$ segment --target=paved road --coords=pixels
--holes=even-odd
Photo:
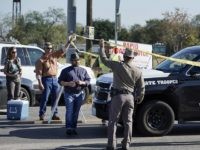
[[[0,123],[10,124],[16,124],[25,123],[33,124],[35,122],[36,124],[42,122],[39,122],[38,111],[39,113],[39,107],[30,107],[29,110],[29,115],[28,119],[27,119],[23,121],[11,121],[7,120],[5,115],[0,115]],[[84,123],[89,121],[90,122],[96,122],[101,121],[95,117],[91,115],[91,105],[89,104],[84,104],[81,108],[80,114],[79,117],[79,122],[84,122]],[[61,119],[63,124],[64,124],[65,120],[65,107],[63,106],[59,106],[58,110],[58,114]],[[48,120],[51,112],[50,107],[47,107],[47,112],[45,118],[46,122]],[[0,110],[0,114],[5,114],[5,111],[7,110]]]
[[[45,150],[49,149],[64,150],[98,150],[103,149],[106,145],[107,138],[106,137],[106,126],[101,126],[101,120],[97,119],[90,114],[90,105],[85,105],[82,110],[86,120],[86,123],[80,121],[85,119],[80,115],[78,129],[78,136],[66,136],[65,133],[64,123],[54,124],[44,124],[40,122],[34,122],[34,125],[32,120],[36,120],[39,118],[37,116],[38,108],[36,107],[30,109],[30,116],[28,121],[20,122],[15,122],[6,120],[6,115],[0,115],[0,150]],[[143,137],[139,135],[135,134],[132,141],[131,150],[200,150],[200,125],[196,124],[192,125],[177,125],[173,128],[172,132],[168,135],[163,137]],[[117,134],[118,138],[118,143],[120,143],[122,136],[122,128],[119,127]],[[59,107],[60,115],[64,120],[65,107]],[[117,146],[120,147],[120,144]]]

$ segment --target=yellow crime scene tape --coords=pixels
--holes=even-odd
[[[147,54],[160,58],[173,61],[176,62],[184,64],[186,64],[194,66],[200,67],[200,62],[192,61],[183,59],[179,59],[165,56],[157,54],[144,50],[136,50],[142,52],[146,54]],[[111,47],[117,47],[117,46],[126,48],[129,48],[123,45],[117,44],[107,41],[104,41],[107,43],[111,45],[113,46]],[[100,39],[93,39],[82,36],[75,34],[77,37],[89,40],[98,41],[100,41]],[[88,52],[86,52],[84,51],[83,53],[97,57],[98,57],[98,55]],[[131,50],[135,51],[134,49]],[[73,46],[75,46],[74,44]]]

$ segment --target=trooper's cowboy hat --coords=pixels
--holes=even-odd
[[[126,48],[125,51],[124,55],[123,53],[124,57],[127,57],[134,58],[135,54],[134,56],[134,51],[130,49]]]

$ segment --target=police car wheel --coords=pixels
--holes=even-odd
[[[25,89],[26,88],[21,87],[20,94],[20,98],[21,100],[25,100],[29,101],[29,105],[31,101],[29,92]]]
[[[169,133],[173,126],[174,120],[174,113],[172,109],[167,103],[160,101],[153,101],[151,102],[145,103],[142,107],[139,112],[139,114],[137,117],[137,122],[138,126],[136,127],[140,130],[139,131],[146,135],[150,135],[159,136],[165,135],[168,133]]]

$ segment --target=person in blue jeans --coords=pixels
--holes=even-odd
[[[52,109],[55,104],[56,99],[59,86],[57,76],[56,78],[58,71],[58,65],[57,63],[59,58],[63,57],[64,55],[67,51],[71,43],[71,42],[75,41],[76,37],[72,35],[68,37],[68,40],[64,47],[63,46],[60,50],[54,51],[53,48],[52,44],[50,42],[46,42],[44,46],[45,53],[41,56],[41,57],[36,63],[35,67],[36,79],[38,80],[38,84],[39,88],[42,92],[42,97],[40,101],[39,119],[42,120],[44,120],[46,110],[46,106],[49,99],[50,94],[51,96],[51,103]],[[57,106],[52,117],[52,120],[60,120],[58,113]]]
[[[66,134],[68,135],[72,135],[72,134],[76,135],[77,133],[76,128],[77,130],[77,122],[79,114],[80,109],[83,101],[83,97],[84,91],[83,93],[84,88],[88,86],[90,81],[90,78],[86,70],[83,68],[79,66],[80,61],[79,60],[79,55],[76,53],[72,54],[71,54],[70,60],[71,62],[71,66],[67,67],[68,68],[63,69],[58,79],[58,81],[63,87],[64,85],[64,97],[66,108]]]

